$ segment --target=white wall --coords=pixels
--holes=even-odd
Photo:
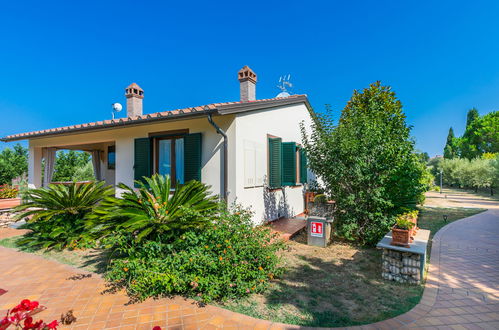
[[[246,207],[250,207],[255,212],[253,221],[257,224],[283,216],[293,216],[304,211],[303,187],[286,187],[280,190],[270,192],[257,182],[257,187],[245,187],[245,163],[244,159],[245,145],[257,145],[256,168],[263,172],[266,180],[268,168],[267,134],[281,137],[284,142],[301,142],[300,122],[304,121],[308,128],[312,120],[304,103],[299,105],[283,106],[240,114],[213,117],[214,121],[227,133],[229,142],[228,159],[228,183],[229,203],[236,201]],[[202,157],[202,181],[210,185],[213,194],[220,194],[223,181],[223,171],[222,138],[208,122],[206,116],[198,119],[183,120],[129,127],[116,128],[92,132],[62,135],[53,137],[37,138],[30,140],[30,158],[29,167],[30,183],[41,181],[40,175],[31,171],[36,169],[41,158],[41,148],[45,147],[107,142],[116,144],[116,158],[115,183],[122,182],[133,187],[134,173],[134,138],[148,137],[149,133],[186,129],[191,133],[203,132]],[[103,164],[106,170],[108,164]]]
[[[40,188],[42,184],[41,170],[42,152],[42,148],[36,146],[29,140],[29,145],[28,168],[28,184],[30,188]]]
[[[174,121],[130,127],[115,128],[99,131],[74,134],[69,134],[51,137],[30,139],[30,165],[29,172],[32,177],[31,181],[40,181],[37,176],[36,171],[31,171],[32,168],[36,168],[36,164],[41,157],[37,152],[43,147],[59,146],[59,147],[83,144],[108,142],[116,144],[116,170],[108,172],[115,172],[115,183],[122,182],[133,187],[134,173],[134,139],[145,137],[150,133],[184,129],[189,129],[189,133],[202,132],[202,181],[211,185],[211,191],[215,194],[220,194],[222,181],[221,172],[222,160],[222,138],[209,123],[206,117],[197,119]],[[234,115],[214,117],[214,121],[227,132],[234,119]],[[104,163],[105,168],[107,172],[107,163]]]
[[[231,197],[237,196],[237,202],[250,207],[255,212],[253,220],[256,224],[282,217],[293,216],[304,212],[303,186],[291,187],[286,187],[281,190],[270,191],[260,184],[262,177],[266,181],[268,174],[268,135],[280,137],[283,142],[294,142],[301,144],[300,122],[304,122],[306,127],[310,127],[311,120],[309,112],[305,104],[299,104],[240,114],[236,116],[234,128],[236,132],[237,139],[231,151],[233,164],[229,167],[235,171],[231,176],[231,190],[236,192]],[[252,149],[251,145],[255,146],[255,166],[248,166],[245,162],[245,153]],[[245,183],[245,174],[248,170],[257,172],[255,187],[250,187],[249,181]]]

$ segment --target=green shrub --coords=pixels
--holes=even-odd
[[[328,199],[327,200],[327,196],[324,194],[319,194],[314,197],[314,203],[326,203]]]
[[[98,204],[105,198],[114,195],[113,189],[102,182],[94,182],[81,185],[74,183],[66,185],[50,185],[46,188],[28,190],[23,196],[27,201],[14,209],[20,212],[16,219],[29,218],[28,222],[24,227],[32,231],[24,236],[18,244],[39,248],[51,248],[60,249],[67,248],[84,247],[90,244],[86,238],[86,231],[85,222],[87,217]]]
[[[407,229],[405,230],[411,229],[414,227],[414,223],[410,221],[403,217],[397,217],[396,222],[396,227],[400,229]]]
[[[338,115],[330,111],[323,113],[312,113],[313,122],[310,130],[302,124],[301,129],[309,167],[317,176],[325,186],[325,193],[335,201],[334,215],[335,219],[335,234],[345,239],[365,245],[373,246],[388,232],[394,221],[394,216],[400,213],[403,207],[413,207],[424,200],[424,194],[429,188],[431,178],[421,156],[415,151],[414,142],[410,135],[411,127],[407,125],[401,102],[389,86],[383,86],[379,81],[362,90],[355,91],[343,110],[338,121],[334,119]]]
[[[111,262],[106,278],[117,288],[126,288],[129,295],[139,300],[152,296],[163,296],[171,294],[179,294],[197,299],[205,302],[245,296],[251,293],[264,291],[272,279],[281,275],[283,270],[280,266],[280,257],[275,253],[285,246],[267,227],[253,227],[251,221],[251,213],[238,207],[230,211],[221,206],[219,210],[219,215],[209,226],[202,229],[192,229],[179,236],[173,243],[163,243],[159,236],[158,240],[138,242],[129,234],[109,236],[104,243],[111,244],[115,255],[120,256]]]
[[[0,199],[16,198],[17,197],[19,192],[18,189],[15,188],[9,185],[1,185],[0,188]]]
[[[101,206],[95,209],[90,219],[89,226],[93,227],[93,232],[100,237],[115,233],[117,228],[134,234],[134,238],[138,241],[144,240],[171,239],[192,228],[201,228],[209,223],[217,208],[217,196],[210,196],[209,186],[197,181],[192,181],[177,186],[174,192],[171,191],[171,182],[169,177],[156,174],[149,178],[145,178],[147,184],[137,181],[139,187],[137,191],[121,183],[117,186],[124,191],[120,198],[108,197]]]

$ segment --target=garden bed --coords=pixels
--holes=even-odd
[[[252,296],[247,299],[229,302],[221,307],[244,314],[277,322],[307,326],[348,326],[372,323],[399,315],[408,311],[418,303],[424,290],[422,285],[406,285],[384,281],[381,277],[381,251],[374,248],[362,248],[351,244],[335,242],[326,248],[319,248],[306,245],[306,234],[302,233],[289,242],[289,249],[283,253],[288,271],[281,280],[274,282],[266,293]],[[423,229],[430,229],[433,234],[447,223],[485,211],[483,209],[445,208],[432,208],[422,207],[417,225]],[[443,213],[449,215],[446,223],[443,219]]]

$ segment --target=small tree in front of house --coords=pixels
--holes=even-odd
[[[337,207],[335,213],[337,234],[347,239],[370,245],[375,244],[389,229],[394,223],[394,216],[405,208],[413,206],[422,201],[430,183],[426,167],[415,152],[414,143],[410,137],[410,128],[406,124],[401,102],[396,97],[392,89],[377,82],[362,91],[356,91],[344,109],[337,125],[333,122],[331,110],[324,114],[315,114],[310,136],[302,125],[302,133],[310,168],[323,182],[328,194],[335,200]]]

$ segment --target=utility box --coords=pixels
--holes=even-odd
[[[325,217],[309,216],[307,220],[307,244],[309,245],[321,247],[326,247],[329,243],[331,239],[332,226],[333,220],[331,219],[326,219]]]

